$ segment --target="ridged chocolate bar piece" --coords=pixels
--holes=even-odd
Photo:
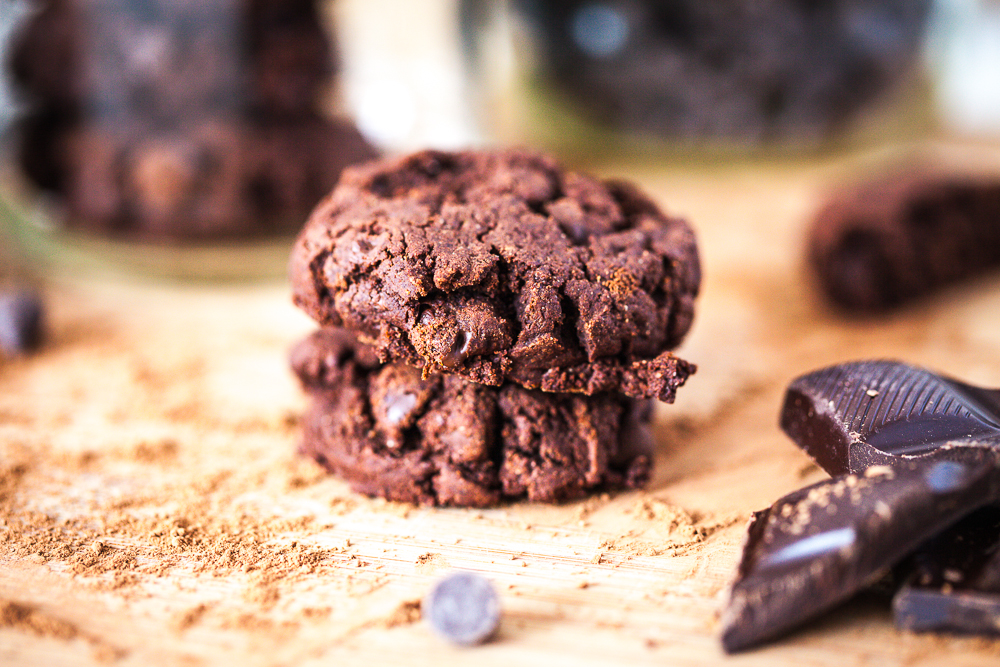
[[[967,448],[962,450],[964,462],[928,457],[889,466],[870,467],[864,474],[847,474],[795,491],[752,517],[741,563],[723,621],[723,647],[731,653],[776,637],[831,608],[876,582],[892,567],[928,539],[947,528],[973,510],[1000,499],[1000,456],[991,450]]]
[[[892,361],[877,360],[848,363],[822,369],[793,380],[787,391],[780,422],[783,430],[825,470],[833,475],[863,471],[874,465],[890,465],[932,453],[947,458],[963,447],[1000,448],[1000,392],[976,387],[947,378],[923,369]]]

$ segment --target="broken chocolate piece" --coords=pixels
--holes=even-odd
[[[1000,506],[990,506],[977,511],[948,530],[933,538],[911,557],[906,567],[910,575],[893,599],[893,611],[896,625],[902,629],[917,632],[948,632],[960,634],[1000,635]]]
[[[895,600],[904,627],[931,626],[974,632],[985,624],[996,600],[994,584],[972,575],[971,568],[986,576],[1000,566],[962,545],[972,539],[943,532],[965,517],[998,501],[1000,489],[1000,392],[978,388],[894,361],[862,361],[830,367],[797,378],[788,389],[780,423],[788,435],[829,473],[839,476],[793,493],[753,517],[724,623],[723,646],[731,653],[780,635],[873,583],[891,567],[913,552],[918,574]],[[966,595],[946,597],[934,585],[936,566],[944,578],[969,569]],[[974,523],[962,535],[977,530]]]
[[[829,367],[800,377],[789,385],[781,415],[782,429],[826,471],[833,475],[862,472],[873,465],[891,465],[933,453],[946,458],[957,456],[962,448],[1000,448],[1000,391],[982,389],[940,376],[925,370],[897,362],[880,360],[854,362]]]
[[[723,620],[723,648],[733,653],[781,635],[874,583],[911,551],[973,510],[1000,499],[1000,451],[967,447],[951,455],[947,452],[869,469],[863,474],[847,474],[790,493],[767,510],[753,514],[738,573]]]
[[[918,460],[932,453],[935,458],[953,458],[969,448],[1000,448],[1000,391],[979,388],[920,369],[892,361],[862,361],[823,369],[796,379],[789,388],[781,420],[782,428],[829,473],[860,472],[874,465],[895,465],[898,460]],[[989,561],[989,554],[1000,548],[1000,525],[991,532],[982,525],[994,508],[986,508],[969,517],[957,527],[940,535],[912,556],[918,570],[893,599],[897,624],[904,629],[996,634],[999,629],[990,619],[1000,617],[1000,584],[985,580],[993,567],[1000,578],[1000,558]],[[939,485],[947,483],[946,475],[935,480]],[[950,581],[958,571],[963,581]],[[955,583],[962,583],[962,592],[955,592]]]

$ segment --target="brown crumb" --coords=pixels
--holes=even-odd
[[[169,438],[155,442],[150,442],[144,441],[137,444],[134,449],[133,454],[134,459],[140,462],[147,463],[154,463],[168,461],[174,459],[177,455],[179,448],[177,441]]]
[[[433,553],[429,552],[418,556],[415,563],[417,571],[423,574],[433,573],[433,572],[450,567],[449,563],[445,557],[439,553]]]
[[[0,627],[17,629],[30,632],[38,636],[54,638],[64,640],[72,640],[82,635],[75,625],[46,614],[32,606],[10,601],[1,601],[0,606]]]
[[[206,604],[200,604],[179,614],[175,619],[172,625],[177,632],[182,632],[198,623],[210,607]]]
[[[626,558],[657,556],[665,554],[679,554],[703,542],[717,531],[740,521],[740,517],[734,516],[715,519],[679,507],[654,497],[644,497],[639,499],[627,513],[650,525],[641,530],[633,530],[619,536],[603,539],[599,547],[607,553],[621,554]]]
[[[421,618],[421,600],[409,600],[401,602],[394,611],[386,617],[378,621],[377,625],[387,629],[418,622]]]
[[[28,465],[26,461],[19,461],[8,463],[0,468],[0,501],[4,501],[8,500],[24,475],[28,469]]]
[[[36,636],[64,641],[85,640],[91,645],[94,658],[100,662],[109,662],[120,659],[126,655],[125,651],[106,642],[98,637],[90,635],[82,631],[74,624],[48,613],[33,605],[7,600],[0,600],[0,628],[8,628],[30,633]]]

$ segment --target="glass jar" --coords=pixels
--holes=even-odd
[[[877,138],[918,136],[931,128],[927,81],[921,68],[921,51],[932,0],[740,0],[722,3],[693,0],[464,0],[462,10],[481,119],[500,140],[543,144],[565,153],[658,153],[669,151],[808,149]]]
[[[935,81],[934,92],[935,107],[943,125],[954,134],[997,140],[1000,136],[1000,78],[995,74],[1000,58],[1000,0],[936,0],[932,15],[928,54],[928,62]]]
[[[350,121],[334,117],[336,45],[326,5],[315,0],[46,0],[32,4],[10,40],[7,62],[14,88],[24,100],[25,110],[11,127],[13,172],[7,175],[8,222],[28,249],[75,264],[90,262],[170,274],[217,278],[283,274],[291,235],[302,225],[310,210],[332,187],[344,166],[377,154]]]

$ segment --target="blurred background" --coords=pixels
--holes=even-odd
[[[1000,137],[1000,3],[996,0],[731,0],[708,3],[691,0],[286,0],[7,0],[0,4],[0,97],[5,225],[44,254],[65,252],[65,239],[102,239],[139,246],[232,248],[293,234],[346,165],[372,157],[429,147],[451,149],[487,143],[520,144],[552,150],[572,164],[743,161],[800,159],[934,138],[993,143]],[[238,255],[239,275],[260,256]]]

